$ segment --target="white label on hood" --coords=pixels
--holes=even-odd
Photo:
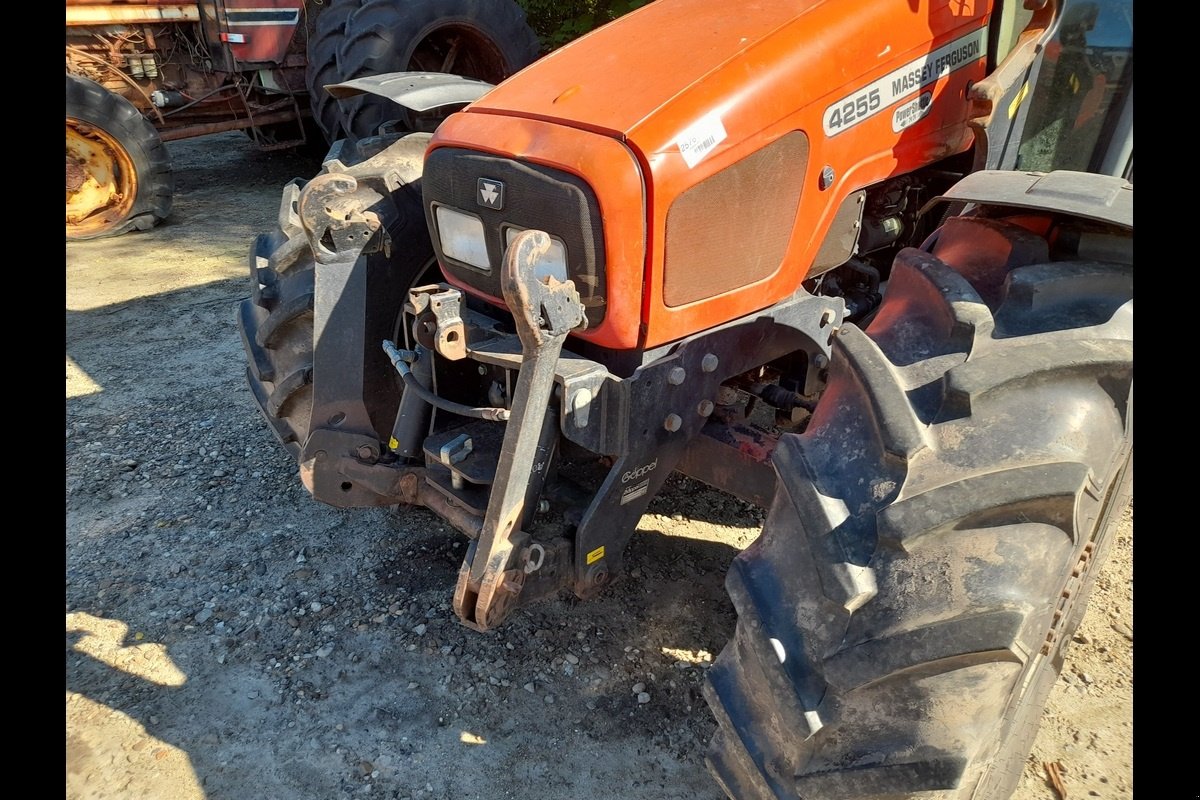
[[[693,168],[715,149],[716,145],[727,138],[727,133],[718,114],[712,112],[687,128],[676,140],[682,155],[689,169]]]

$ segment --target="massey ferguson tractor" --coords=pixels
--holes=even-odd
[[[707,757],[713,775],[731,798],[1007,798],[1013,791],[1090,589],[1132,493],[1132,0],[913,0],[729,3],[725,0],[658,0],[544,58],[493,89],[450,81],[434,93],[461,106],[431,134],[389,132],[335,143],[317,177],[284,187],[277,231],[257,237],[250,255],[252,296],[238,310],[253,396],[315,499],[337,506],[426,506],[471,540],[453,589],[453,613],[478,632],[495,629],[523,606],[565,591],[587,599],[615,582],[637,522],[673,470],[770,509],[758,540],[734,559],[726,584],[739,618],[735,634],[707,674],[706,696],[719,724]],[[437,103],[400,74],[334,86],[335,94],[373,93],[413,109]]]
[[[66,239],[87,239],[150,228],[170,214],[174,184],[166,142],[229,130],[244,130],[262,150],[320,147],[347,134],[361,137],[374,133],[395,106],[372,95],[340,103],[323,86],[365,76],[404,70],[456,74],[495,83],[530,63],[538,55],[538,41],[514,0],[205,0],[186,4],[159,0],[66,0]],[[410,113],[399,120],[400,129],[419,129],[418,118]]]

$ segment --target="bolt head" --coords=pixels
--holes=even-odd
[[[701,362],[701,367],[704,373],[710,373],[715,371],[719,363],[719,359],[715,354],[709,353],[704,356]]]
[[[668,374],[668,383],[672,385],[681,385],[684,381],[686,377],[686,371],[681,367],[673,367]]]
[[[711,400],[705,399],[698,404],[698,413],[703,417],[707,417],[711,415],[714,409],[714,404]]]
[[[675,432],[679,430],[683,421],[680,416],[672,413],[667,416],[664,422],[664,428],[670,432]]]
[[[592,566],[586,577],[587,581],[593,586],[597,587],[602,585],[608,580],[609,574],[608,570],[601,562]]]

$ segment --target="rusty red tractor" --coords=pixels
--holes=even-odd
[[[174,184],[166,142],[223,131],[244,130],[262,150],[306,147],[319,156],[341,135],[363,136],[375,131],[383,119],[395,117],[387,100],[374,95],[340,100],[324,90],[325,85],[396,70],[456,74],[495,83],[533,61],[539,44],[520,7],[510,0],[208,0],[191,4],[156,0],[66,0],[66,237],[85,239],[150,228],[170,214]],[[416,126],[411,115],[397,124]]]

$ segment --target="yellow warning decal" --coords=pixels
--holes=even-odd
[[[1025,82],[1017,95],[1010,104],[1008,111],[1008,115],[1009,119],[1014,119],[1020,105],[1028,95],[1029,91],[1029,83]]]
[[[397,439],[394,436],[389,439],[388,447],[394,451],[398,449],[399,443]]]
[[[601,546],[587,554],[586,563],[590,565],[603,558],[605,554],[605,547]]]

